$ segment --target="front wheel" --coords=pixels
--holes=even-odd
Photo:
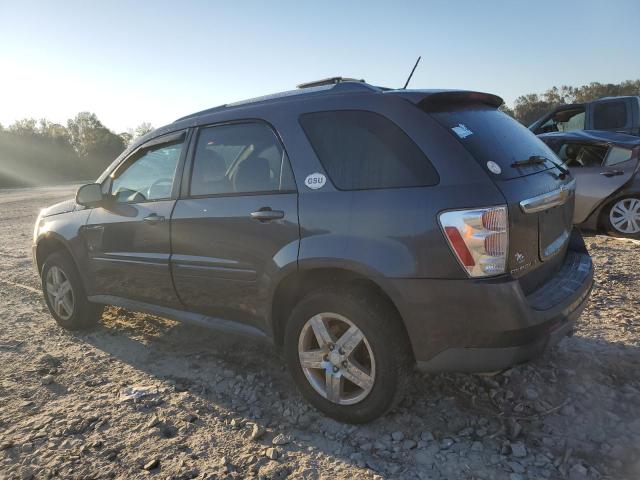
[[[316,408],[332,418],[349,423],[364,423],[381,416],[399,401],[407,384],[413,363],[409,344],[395,312],[374,295],[346,287],[342,289],[332,288],[322,289],[305,296],[293,310],[286,328],[284,351],[288,367],[301,393]]]
[[[605,212],[605,216],[604,220],[605,226],[609,233],[615,236],[625,237],[637,239],[640,238],[640,199],[633,197],[626,197],[618,200],[612,203]]]
[[[75,330],[89,328],[97,323],[103,311],[103,306],[89,302],[87,298],[81,279],[71,258],[63,253],[58,252],[50,255],[45,261],[41,275],[44,297],[51,314],[59,325],[68,330]]]

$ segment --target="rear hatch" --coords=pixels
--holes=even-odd
[[[564,259],[572,227],[575,183],[562,167],[558,167],[561,163],[553,151],[526,128],[516,121],[496,108],[501,100],[497,97],[474,93],[466,94],[456,93],[448,102],[444,93],[438,98],[428,97],[418,104],[467,149],[505,196],[509,213],[509,245],[506,271],[519,280],[525,293],[532,292],[556,272]]]

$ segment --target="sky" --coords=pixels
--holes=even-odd
[[[423,58],[412,79],[411,88],[463,88],[497,93],[510,105],[521,93],[542,92],[553,85],[581,85],[594,81],[611,83],[640,78],[640,0],[489,1],[311,1],[130,1],[0,0],[0,123],[6,126],[23,117],[44,118],[60,123],[82,111],[93,111],[106,126],[119,133],[147,121],[158,127],[192,112],[226,103],[294,88],[301,82],[339,75],[366,79],[371,84],[401,88],[419,54]]]

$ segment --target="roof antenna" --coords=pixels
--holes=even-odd
[[[415,64],[412,69],[410,74],[403,88],[401,89],[406,89],[412,77],[417,66],[421,59],[421,56],[419,56]]]

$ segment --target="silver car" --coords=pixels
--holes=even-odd
[[[620,133],[601,131],[588,131],[555,132],[544,134],[539,136],[558,156],[576,179],[576,200],[574,216],[574,223],[586,229],[597,230],[604,230],[616,236],[640,239],[640,177],[638,173],[639,167],[640,137]]]

